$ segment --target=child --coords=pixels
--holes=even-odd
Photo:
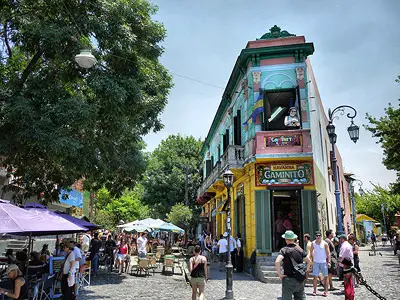
[[[349,259],[346,258],[342,260],[343,269],[344,281],[344,286],[345,300],[354,300],[355,294],[354,284],[353,279],[353,273],[357,272],[352,263]]]

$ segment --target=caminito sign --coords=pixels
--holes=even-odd
[[[260,164],[256,164],[256,183],[258,186],[269,185],[313,185],[313,168],[312,163],[306,162],[302,162],[300,163],[290,163],[268,164],[264,163]]]

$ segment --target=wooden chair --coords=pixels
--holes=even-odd
[[[130,261],[130,273],[132,276],[133,272],[133,271],[137,271],[139,266],[139,257],[137,256],[131,256]]]
[[[144,259],[139,259],[138,269],[137,270],[137,274],[138,274],[140,270],[140,275],[142,275],[142,271],[146,272],[145,273],[145,276],[149,275],[149,259],[143,258]]]
[[[161,252],[156,252],[156,253],[155,257],[157,262],[160,262],[161,260],[161,255],[162,257]]]
[[[164,260],[163,271],[162,271],[164,274],[167,268],[171,268],[172,272],[173,275],[174,273],[175,265],[174,258],[172,257],[166,257],[168,258],[164,258]]]
[[[149,269],[152,269],[153,270],[153,274],[154,274],[156,269],[158,268],[158,265],[156,257],[152,257],[151,259],[150,257],[149,264]]]

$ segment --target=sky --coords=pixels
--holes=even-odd
[[[366,112],[380,118],[389,102],[396,104],[400,94],[400,85],[394,82],[400,71],[400,0],[365,0],[361,1],[333,0],[306,0],[302,1],[288,0],[273,1],[217,0],[151,0],[160,8],[153,19],[163,23],[167,31],[167,37],[162,45],[166,48],[160,62],[173,74],[174,86],[170,93],[167,105],[161,117],[164,127],[160,132],[149,134],[144,139],[147,144],[147,150],[152,151],[160,142],[171,134],[191,135],[204,139],[208,132],[237,57],[248,41],[259,38],[275,24],[293,34],[305,36],[307,42],[314,42],[315,52],[310,58],[325,110],[345,104],[355,107],[359,111],[354,123],[360,126],[360,138],[356,145],[350,140],[346,129],[350,121],[344,116],[336,122],[338,138],[337,144],[343,160],[345,171],[353,173],[364,183],[363,188],[368,190],[372,188],[371,182],[385,186],[396,179],[395,172],[387,170],[382,163],[383,151],[369,132],[361,126],[367,123]],[[195,79],[190,81],[184,77]]]

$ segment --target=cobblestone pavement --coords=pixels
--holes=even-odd
[[[378,292],[388,300],[400,300],[400,269],[398,259],[394,256],[390,246],[386,246],[385,248],[377,247],[377,256],[369,256],[369,247],[360,248],[360,265],[364,278],[370,286]],[[234,298],[238,300],[246,299],[257,300],[281,299],[281,285],[277,284],[268,284],[257,281],[245,274],[240,274],[234,273]],[[224,298],[225,290],[225,272],[217,272],[213,264],[211,272],[212,277],[206,287],[206,291],[205,295],[207,300],[219,300]],[[327,298],[322,297],[323,289],[319,288],[317,296],[312,296],[312,285],[306,285],[306,297],[312,299],[327,299],[329,300],[344,299],[344,295],[341,290],[330,292]],[[378,299],[373,295],[364,287],[357,287],[355,299]],[[336,287],[341,287],[340,282],[335,281]],[[380,251],[382,256],[378,255]]]
[[[120,300],[131,299],[147,300],[153,299],[160,300],[191,299],[191,290],[186,284],[182,276],[176,275],[170,277],[157,272],[149,277],[140,277],[128,275],[108,274],[101,274],[92,279],[92,285],[84,290],[79,299],[84,300],[107,299],[116,299]],[[360,248],[360,264],[363,276],[369,284],[388,300],[399,300],[400,274],[400,269],[397,257],[393,257],[393,252],[390,247],[377,247],[377,256],[368,256],[369,247]],[[243,273],[234,273],[234,295],[236,300],[242,300],[246,299],[253,300],[280,300],[281,292],[281,285],[262,283]],[[225,292],[225,272],[218,272],[214,263],[211,267],[211,278],[206,286],[206,300],[219,300],[224,298]],[[318,295],[313,298],[311,285],[306,285],[306,298],[313,299],[344,300],[344,295],[340,290],[329,293],[327,298],[322,297],[323,289],[319,288]],[[357,287],[355,299],[369,300],[377,298],[364,287]],[[340,283],[336,281],[336,287],[341,287]]]
[[[167,300],[179,298],[182,299],[190,299],[191,293],[190,287],[188,287],[182,275],[163,275],[158,271],[154,276],[152,271],[148,277],[125,274],[119,275],[115,273],[107,274],[100,271],[100,273],[96,278],[92,278],[92,283],[90,287],[86,287],[78,298],[80,300],[116,299],[121,300],[135,299],[142,300],[149,300],[153,299],[160,300]]]

